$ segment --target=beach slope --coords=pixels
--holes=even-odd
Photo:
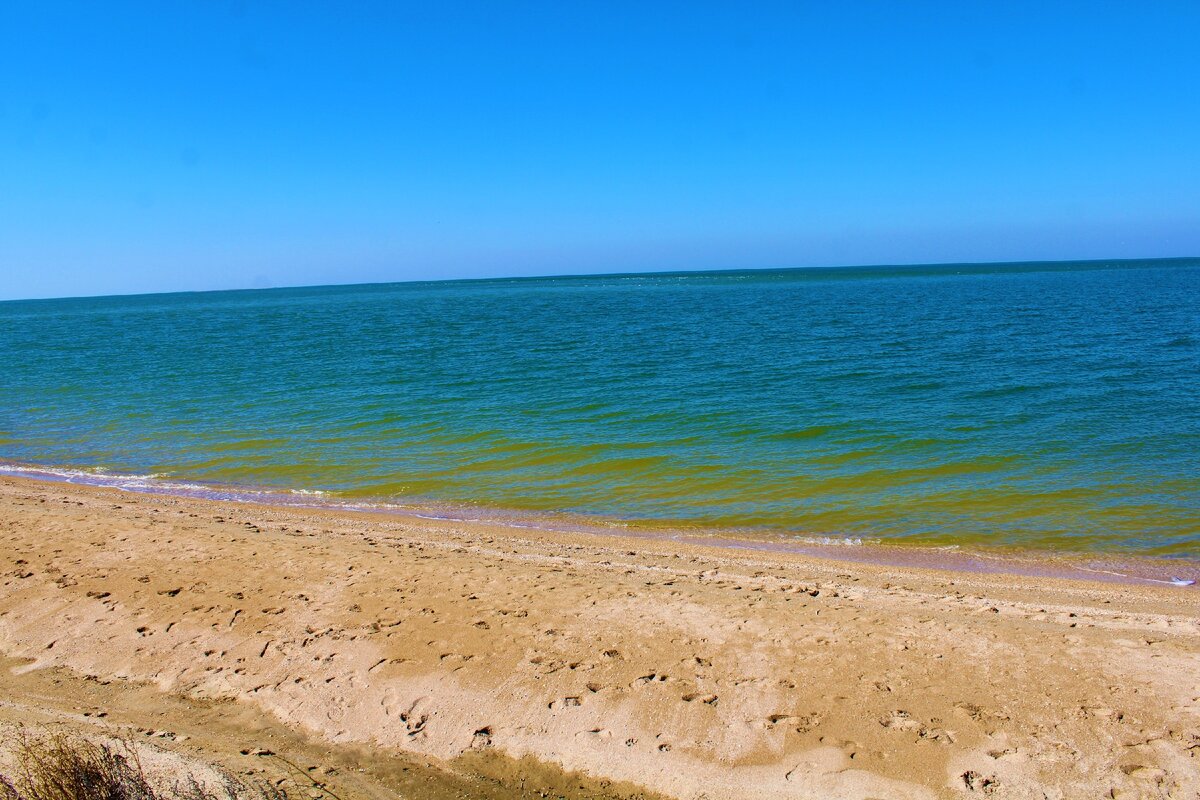
[[[1180,798],[1200,794],[1200,591],[851,563],[790,554],[693,545],[659,538],[614,537],[167,497],[5,478],[0,486],[0,652],[28,674],[130,686],[120,719],[133,723],[141,703],[156,729],[188,723],[168,718],[190,703],[224,703],[231,732],[278,726],[290,748],[353,748],[361,759],[403,757],[459,776],[535,764],[591,777],[587,796],[633,796],[639,789],[676,798]],[[46,692],[13,673],[4,679],[7,707],[47,705]]]

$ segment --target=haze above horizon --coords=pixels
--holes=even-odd
[[[1187,3],[1083,5],[929,3],[914,7],[696,4],[369,4],[350,12],[268,3],[151,5],[9,4],[0,14],[0,299],[467,278],[814,266],[1176,257],[1200,254],[1200,156],[1192,141],[1200,124],[1200,66],[1191,55],[1200,7]]]

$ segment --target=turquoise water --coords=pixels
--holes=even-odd
[[[532,512],[565,512],[635,521],[784,531],[796,534],[944,544],[985,544],[1194,557],[1200,555],[1200,260],[770,271],[398,284],[0,303],[0,460],[221,485],[328,491],[332,497]]]

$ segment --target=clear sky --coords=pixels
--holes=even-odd
[[[734,2],[346,2],[0,3],[0,298],[532,274],[891,263],[1200,255],[1200,2]]]

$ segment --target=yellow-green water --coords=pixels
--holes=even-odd
[[[0,303],[0,460],[195,484],[329,492],[328,496],[449,508],[470,504],[476,513],[559,512],[649,522],[771,530],[809,536],[1200,557],[1200,260],[1161,262],[1040,264],[712,273],[383,285]]]

